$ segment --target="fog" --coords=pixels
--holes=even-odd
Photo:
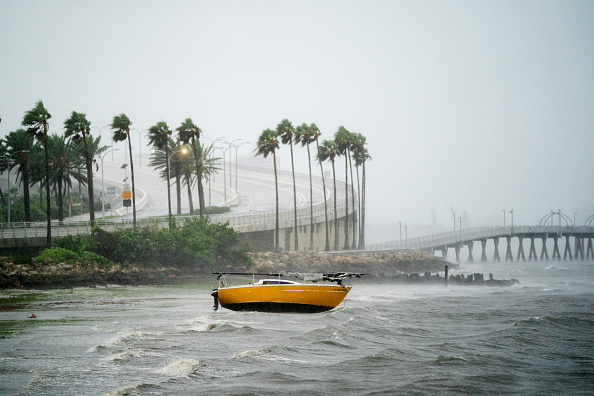
[[[587,1],[243,1],[19,2],[0,0],[0,137],[20,127],[23,116],[40,98],[52,115],[50,133],[63,133],[63,122],[73,110],[85,113],[107,144],[112,116],[125,112],[139,132],[164,119],[173,130],[188,116],[209,136],[255,142],[260,133],[287,118],[295,125],[315,122],[322,131],[322,139],[331,139],[340,125],[366,136],[372,161],[367,164],[367,242],[398,239],[399,224],[408,226],[409,236],[441,230],[453,230],[455,218],[466,227],[501,224],[513,208],[515,224],[535,224],[551,210],[561,210],[580,224],[594,212],[594,3]],[[307,172],[306,149],[296,149],[297,170]],[[289,147],[280,148],[281,168],[290,169]],[[255,145],[243,145],[238,155],[251,155]],[[337,177],[344,179],[343,161],[337,162]],[[142,152],[149,153],[148,140],[142,133]],[[137,149],[139,136],[136,130],[132,141]]]

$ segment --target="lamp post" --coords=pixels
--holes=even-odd
[[[104,129],[109,128],[112,126],[108,124],[108,125],[103,126],[99,128],[100,127],[92,126],[91,129],[97,129],[98,134],[101,138],[101,131]],[[110,147],[112,151],[113,149],[113,139],[111,136],[111,143]],[[112,153],[112,163],[113,161],[113,151]]]
[[[250,142],[244,141],[246,142],[242,142],[237,145],[233,145],[233,146],[235,149],[235,189],[237,192],[238,188],[238,150],[240,146],[246,144],[250,144]]]
[[[111,149],[106,152],[100,157],[101,161],[101,177],[102,181],[101,185],[102,191],[102,200],[101,198],[102,204],[102,215],[104,222],[105,220],[105,207],[104,203],[105,199],[104,180],[104,169],[103,164],[104,158],[111,150],[111,152],[121,150],[119,149]]]
[[[229,184],[230,182],[229,187],[232,188],[232,154],[230,151],[229,162]],[[225,142],[230,147],[228,148],[235,147],[235,142],[238,141],[243,140],[240,138],[236,138],[238,139],[235,139],[230,142],[227,141]]]
[[[139,132],[139,167],[143,166],[142,165],[141,156],[141,148],[142,148],[141,144],[142,132],[148,132],[148,129],[144,129],[141,131],[137,129],[133,128],[130,129]]]
[[[503,225],[505,228],[506,224],[506,213],[505,209],[501,210],[503,211]]]
[[[223,164],[224,170],[223,168],[224,180],[224,203],[228,202],[227,201],[226,186],[226,170],[225,159],[226,153],[230,148],[232,146],[227,146],[227,148],[218,147],[214,148],[217,149],[221,151],[223,155]]]
[[[513,236],[514,228],[514,220],[513,215],[514,211],[512,208],[509,212],[511,215],[511,233]]]
[[[211,159],[213,156],[214,149],[214,144],[219,140],[224,140],[224,137],[219,137],[213,140],[210,137],[202,135],[204,136],[201,137],[208,139],[211,143],[211,145],[213,148],[210,153]],[[214,176],[214,172],[211,178],[210,176],[208,179],[209,187],[209,201],[208,205],[210,208],[211,204],[211,180]]]
[[[399,232],[400,237],[400,241],[399,246],[401,249],[402,245],[402,225],[401,221],[397,222],[399,223],[399,228],[400,234]]]

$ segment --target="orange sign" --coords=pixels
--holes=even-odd
[[[131,191],[123,191],[122,194],[122,199],[131,199]]]

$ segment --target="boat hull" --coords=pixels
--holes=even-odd
[[[328,311],[340,305],[352,287],[330,285],[298,284],[296,285],[248,285],[222,288],[218,288],[218,299],[222,307],[237,311],[250,311],[273,312],[281,313],[286,312],[311,313]]]

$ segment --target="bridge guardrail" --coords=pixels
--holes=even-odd
[[[498,237],[513,236],[517,237],[523,234],[545,234],[552,235],[557,234],[561,236],[568,234],[590,233],[594,232],[594,227],[590,226],[566,226],[562,227],[556,226],[510,226],[506,227],[484,227],[465,229],[426,236],[412,238],[402,241],[401,240],[367,245],[365,250],[401,250],[406,249],[419,250],[423,250],[447,246],[454,246],[477,240]]]

